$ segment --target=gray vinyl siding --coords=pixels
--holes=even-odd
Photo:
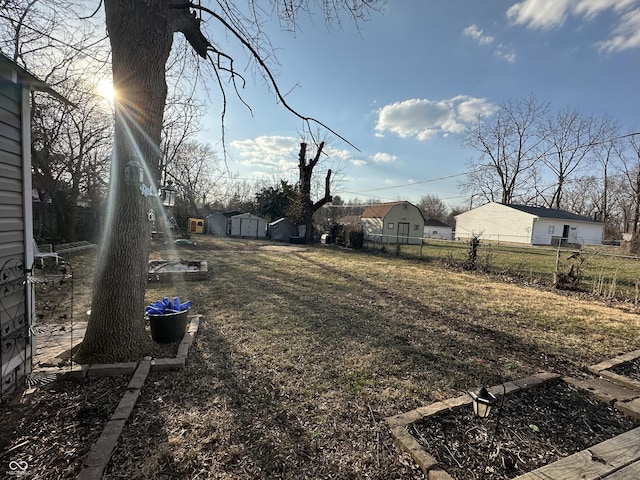
[[[27,316],[26,285],[24,281],[26,256],[25,245],[30,244],[25,241],[25,197],[23,171],[23,124],[22,111],[23,87],[0,76],[0,287],[4,293],[0,304],[0,339],[2,343],[0,354],[2,369],[2,384],[0,392],[0,399],[14,391],[21,385],[31,368],[29,345],[29,320]]]
[[[4,263],[8,257],[22,257],[24,262],[24,213],[23,202],[24,194],[23,190],[22,155],[22,131],[21,110],[22,90],[20,86],[0,79],[0,236],[0,250],[0,262]]]

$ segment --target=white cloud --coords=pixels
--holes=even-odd
[[[329,148],[322,151],[327,155],[327,157],[332,159],[341,160],[345,161],[350,159],[351,155],[351,151],[344,149],[341,150]]]
[[[601,13],[607,11],[613,15],[616,20],[611,36],[608,40],[598,43],[599,49],[611,52],[640,47],[639,19],[640,15],[639,8],[631,9],[639,4],[638,0],[524,0],[511,6],[507,11],[507,17],[514,25],[523,25],[532,29],[546,29],[557,28],[563,25],[567,18],[571,16],[591,20]]]
[[[392,163],[396,161],[397,157],[394,155],[382,152],[377,152],[377,153],[370,157],[374,162],[381,163]]]
[[[612,9],[616,12],[620,13],[625,11],[636,3],[636,0],[581,0],[576,2],[574,10],[577,15],[582,15],[588,19],[591,19],[597,15],[603,10]]]
[[[551,28],[561,26],[566,19],[572,5],[576,3],[575,0],[525,0],[511,6],[507,11],[507,16],[510,21],[516,24],[526,25],[530,28]]]
[[[366,165],[367,163],[368,162],[364,160],[354,159],[351,163],[355,166],[357,167]]]
[[[463,29],[463,34],[476,40],[480,45],[484,45],[493,42],[494,37],[489,35],[483,35],[483,31],[477,25],[473,24]]]
[[[288,170],[297,168],[297,156],[299,149],[300,139],[292,137],[272,136],[262,136],[252,139],[232,141],[231,146],[237,149],[242,160],[243,164],[259,168],[270,170]]]
[[[515,63],[516,58],[516,54],[514,50],[508,48],[500,43],[495,51],[495,55],[505,60],[509,63]]]
[[[460,95],[450,99],[435,101],[427,99],[411,99],[387,105],[378,110],[378,121],[376,125],[376,134],[382,135],[385,131],[392,132],[403,138],[414,137],[420,140],[428,140],[440,134],[459,133],[463,132],[468,124],[479,115],[484,116],[491,115],[497,108],[485,99],[472,97],[465,95]]]
[[[635,9],[622,16],[620,24],[614,29],[613,34],[609,40],[598,43],[599,49],[609,52],[614,52],[632,48],[640,47],[640,9]]]
[[[251,139],[231,141],[231,145],[236,151],[241,163],[254,169],[253,175],[269,177],[275,174],[282,175],[289,172],[297,179],[298,159],[301,139],[296,137],[274,136],[262,136]],[[367,163],[362,160],[353,160],[350,150],[325,147],[322,157],[335,162],[351,162],[358,167]],[[309,145],[307,152],[308,157],[316,153],[314,146]]]

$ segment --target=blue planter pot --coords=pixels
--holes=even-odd
[[[148,315],[150,322],[150,326],[152,338],[155,342],[162,343],[171,343],[180,340],[184,335],[186,330],[188,309],[180,312],[157,315]]]

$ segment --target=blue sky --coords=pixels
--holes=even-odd
[[[329,29],[320,17],[304,17],[295,33],[281,31],[276,21],[263,25],[275,48],[279,65],[273,68],[288,103],[301,113],[318,119],[348,139],[359,151],[336,139],[332,140],[326,165],[339,170],[341,180],[331,192],[345,198],[418,201],[423,195],[436,195],[452,206],[468,204],[468,198],[458,189],[468,160],[476,153],[461,146],[465,128],[478,113],[489,117],[501,102],[535,95],[540,102],[549,102],[555,111],[571,106],[586,114],[611,115],[625,131],[638,128],[640,73],[640,0],[527,0],[521,1],[391,0],[381,14],[376,14],[357,27],[346,17],[341,29]],[[296,180],[297,155],[302,123],[283,108],[260,79],[247,72],[248,83],[242,97],[251,105],[252,113],[229,94],[226,132],[229,170],[244,179],[259,178]],[[214,95],[201,137],[220,153],[220,104]],[[241,56],[236,58],[236,67],[245,65]]]

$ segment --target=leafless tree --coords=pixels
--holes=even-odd
[[[179,3],[172,0],[105,0],[106,23],[111,47],[113,80],[117,94],[113,161],[111,173],[110,201],[113,210],[100,253],[91,307],[92,313],[78,357],[82,361],[110,361],[138,358],[148,350],[150,340],[145,331],[142,315],[147,278],[150,223],[143,221],[151,202],[132,181],[131,174],[137,164],[146,169],[145,183],[154,185],[160,162],[160,143],[167,92],[166,71],[175,33],[182,32],[196,54],[209,64],[220,88],[224,113],[227,105],[225,85],[229,85],[237,92],[245,80],[234,66],[233,60],[203,29],[202,15],[207,15],[218,28],[218,38],[227,35],[237,40],[253,60],[257,69],[269,83],[282,106],[305,122],[326,125],[296,111],[284,98],[267,63],[269,56],[269,43],[261,29],[262,15],[270,15],[257,0],[248,2],[249,8],[244,12],[237,7],[237,2],[218,2],[211,8],[187,2]],[[336,19],[341,10],[355,17],[363,16],[376,4],[376,0],[324,0],[320,2],[305,0],[271,0],[270,4],[286,25],[295,26],[296,15],[320,5],[324,15],[329,21]],[[222,79],[225,75],[229,82],[223,83]]]
[[[70,78],[58,84],[58,91],[73,103],[69,104],[63,103],[51,98],[41,97],[33,102],[32,115],[32,160],[33,182],[42,202],[60,198],[59,193],[65,192],[67,211],[57,213],[65,217],[63,222],[65,231],[57,234],[69,241],[76,240],[74,207],[80,197],[89,197],[89,193],[95,194],[97,188],[103,181],[103,176],[108,169],[112,137],[112,118],[105,101],[92,91],[92,87],[86,82],[80,79]]]
[[[611,127],[608,139],[595,145],[593,152],[595,159],[601,170],[600,180],[601,184],[597,190],[600,192],[599,211],[601,221],[608,222],[612,215],[612,202],[610,201],[611,193],[611,176],[621,165],[620,155],[621,147],[621,142],[618,138],[619,134],[619,130],[616,124],[611,121]]]
[[[108,51],[99,47],[106,45],[105,35],[96,37],[94,27],[86,23],[73,22],[79,14],[77,2],[62,0],[5,0],[0,9],[0,49],[17,63],[44,80],[73,103],[67,104],[38,93],[31,94],[31,105],[33,133],[32,151],[33,183],[42,199],[52,200],[57,216],[66,218],[58,223],[58,228],[64,227],[64,232],[53,232],[48,240],[75,239],[74,227],[76,223],[74,217],[76,201],[81,196],[92,196],[103,189],[104,178],[100,178],[109,162],[107,152],[111,147],[110,135],[112,119],[88,80],[92,75],[98,75],[107,65]]]
[[[535,175],[535,168],[542,152],[541,147],[542,139],[540,126],[548,111],[549,105],[539,101],[532,95],[524,99],[507,101],[501,105],[494,117],[486,119],[478,117],[474,124],[467,130],[463,145],[479,151],[480,157],[469,162],[469,176],[462,186],[468,192],[481,193],[489,201],[496,201],[506,204],[511,203],[522,193],[521,189],[531,186],[528,179]]]
[[[224,173],[214,152],[210,145],[195,141],[187,141],[176,154],[166,171],[167,179],[173,181],[183,202],[184,207],[188,210],[190,216],[195,216],[199,205],[204,205],[208,199],[212,199],[220,179]]]
[[[307,143],[301,142],[298,158],[299,180],[298,184],[300,208],[300,214],[302,222],[305,226],[305,239],[308,243],[313,241],[313,217],[314,213],[326,204],[331,202],[332,198],[330,191],[331,173],[331,169],[326,171],[324,195],[315,202],[312,198],[312,184],[313,172],[317,165],[321,157],[325,143],[323,142],[316,146],[316,151],[312,158],[307,158]]]
[[[587,164],[596,147],[606,138],[611,138],[613,131],[610,121],[605,117],[585,116],[574,108],[567,108],[557,113],[546,117],[542,132],[545,151],[540,157],[542,162],[551,173],[553,181],[553,188],[547,202],[548,206],[558,209],[562,208],[562,203],[565,184]]]
[[[449,214],[449,209],[445,203],[438,197],[434,195],[425,195],[427,196],[422,196],[416,205],[422,212],[425,220],[432,219],[439,220],[445,222]]]
[[[630,135],[624,138],[626,148],[620,149],[620,156],[623,166],[622,176],[624,176],[626,185],[629,190],[630,205],[632,205],[632,210],[629,227],[634,234],[638,234],[638,223],[640,220],[640,139],[635,135]]]

